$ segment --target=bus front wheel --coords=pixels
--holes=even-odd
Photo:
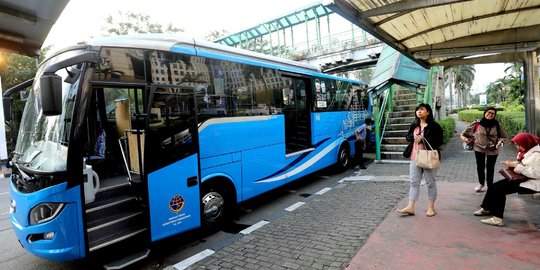
[[[202,200],[202,215],[203,221],[205,225],[212,225],[220,223],[224,219],[225,213],[225,200],[222,194],[213,190],[209,189],[209,190],[203,193]]]
[[[337,166],[340,171],[344,171],[349,168],[348,167],[351,161],[350,153],[349,148],[346,144],[342,144],[339,150],[338,155]]]
[[[201,186],[201,202],[202,206],[201,209],[202,225],[208,228],[217,229],[231,219],[236,205],[234,188],[228,183],[219,179],[216,179],[209,181]]]

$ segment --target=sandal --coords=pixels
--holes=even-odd
[[[432,217],[436,215],[436,211],[434,210],[430,210],[428,209],[426,213],[427,218],[428,217]]]
[[[406,208],[402,208],[404,209],[396,210],[396,211],[401,214],[404,215],[415,215],[415,214],[414,210],[410,210]]]
[[[485,216],[489,215],[490,212],[482,208],[480,208],[480,209],[474,212],[473,213],[474,216]]]
[[[483,219],[480,221],[484,224],[495,226],[499,226],[500,227],[505,226],[502,220],[498,221],[495,220],[493,216],[492,218],[484,219]]]
[[[481,192],[484,186],[485,185],[479,185],[473,189],[477,192]]]

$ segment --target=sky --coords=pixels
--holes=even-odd
[[[226,30],[231,34],[255,26],[259,24],[321,2],[320,0],[195,0],[93,0],[70,0],[63,12],[51,30],[43,45],[53,45],[51,52],[81,41],[86,41],[93,37],[99,37],[106,18],[110,15],[116,15],[118,10],[124,12],[131,11],[135,13],[142,13],[150,16],[150,21],[167,26],[170,22],[175,27],[184,29],[185,34],[198,38],[202,38],[212,31],[217,30]],[[483,92],[488,84],[504,76],[505,64],[485,64],[476,66],[476,74],[472,89],[473,94]]]
[[[124,12],[131,11],[135,13],[142,13],[150,16],[150,21],[159,23],[165,26],[170,23],[177,28],[183,28],[185,33],[196,38],[202,38],[212,31],[225,29],[231,34],[255,26],[259,24],[321,2],[320,0],[268,0],[264,1],[258,0],[150,0],[71,0],[68,4],[53,27],[43,45],[54,45],[59,48],[72,45],[78,42],[87,40],[91,37],[96,37],[100,35],[101,29],[105,23],[105,19],[110,15],[118,14],[117,10]]]
[[[496,81],[496,80],[505,76],[505,72],[504,71],[509,64],[499,63],[495,64],[481,64],[475,65],[475,79],[471,88],[471,93],[476,94],[485,92],[485,88],[492,82]]]

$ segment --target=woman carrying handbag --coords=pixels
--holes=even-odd
[[[429,204],[426,212],[426,216],[431,217],[436,214],[435,207],[435,201],[437,197],[437,189],[435,177],[435,173],[436,169],[428,169],[417,166],[415,162],[415,155],[418,149],[423,150],[429,148],[423,144],[424,138],[432,148],[438,151],[440,157],[440,147],[443,143],[443,131],[440,125],[434,121],[432,108],[428,104],[420,103],[415,110],[415,120],[410,126],[406,138],[413,145],[410,148],[410,154],[404,152],[404,156],[409,156],[411,160],[410,165],[410,170],[409,174],[410,178],[409,201],[406,207],[396,211],[404,215],[415,215],[415,205],[418,200],[421,180],[425,179],[428,191]]]
[[[482,119],[474,122],[463,131],[461,135],[461,140],[467,144],[473,144],[473,148],[475,155],[479,185],[476,186],[474,190],[477,192],[481,192],[486,183],[488,188],[493,184],[495,166],[499,151],[499,149],[503,144],[504,141],[508,136],[505,130],[500,125],[496,118],[496,109],[492,107],[488,107],[484,112]]]

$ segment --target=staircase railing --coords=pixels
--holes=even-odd
[[[393,112],[393,96],[396,90],[396,86],[392,84],[392,86],[382,91],[376,93],[374,98],[376,106],[374,107],[375,125],[375,130],[376,152],[376,160],[381,160],[381,146],[384,135],[386,128],[387,121],[389,113]],[[382,95],[384,95],[383,99],[382,104],[378,104]]]

